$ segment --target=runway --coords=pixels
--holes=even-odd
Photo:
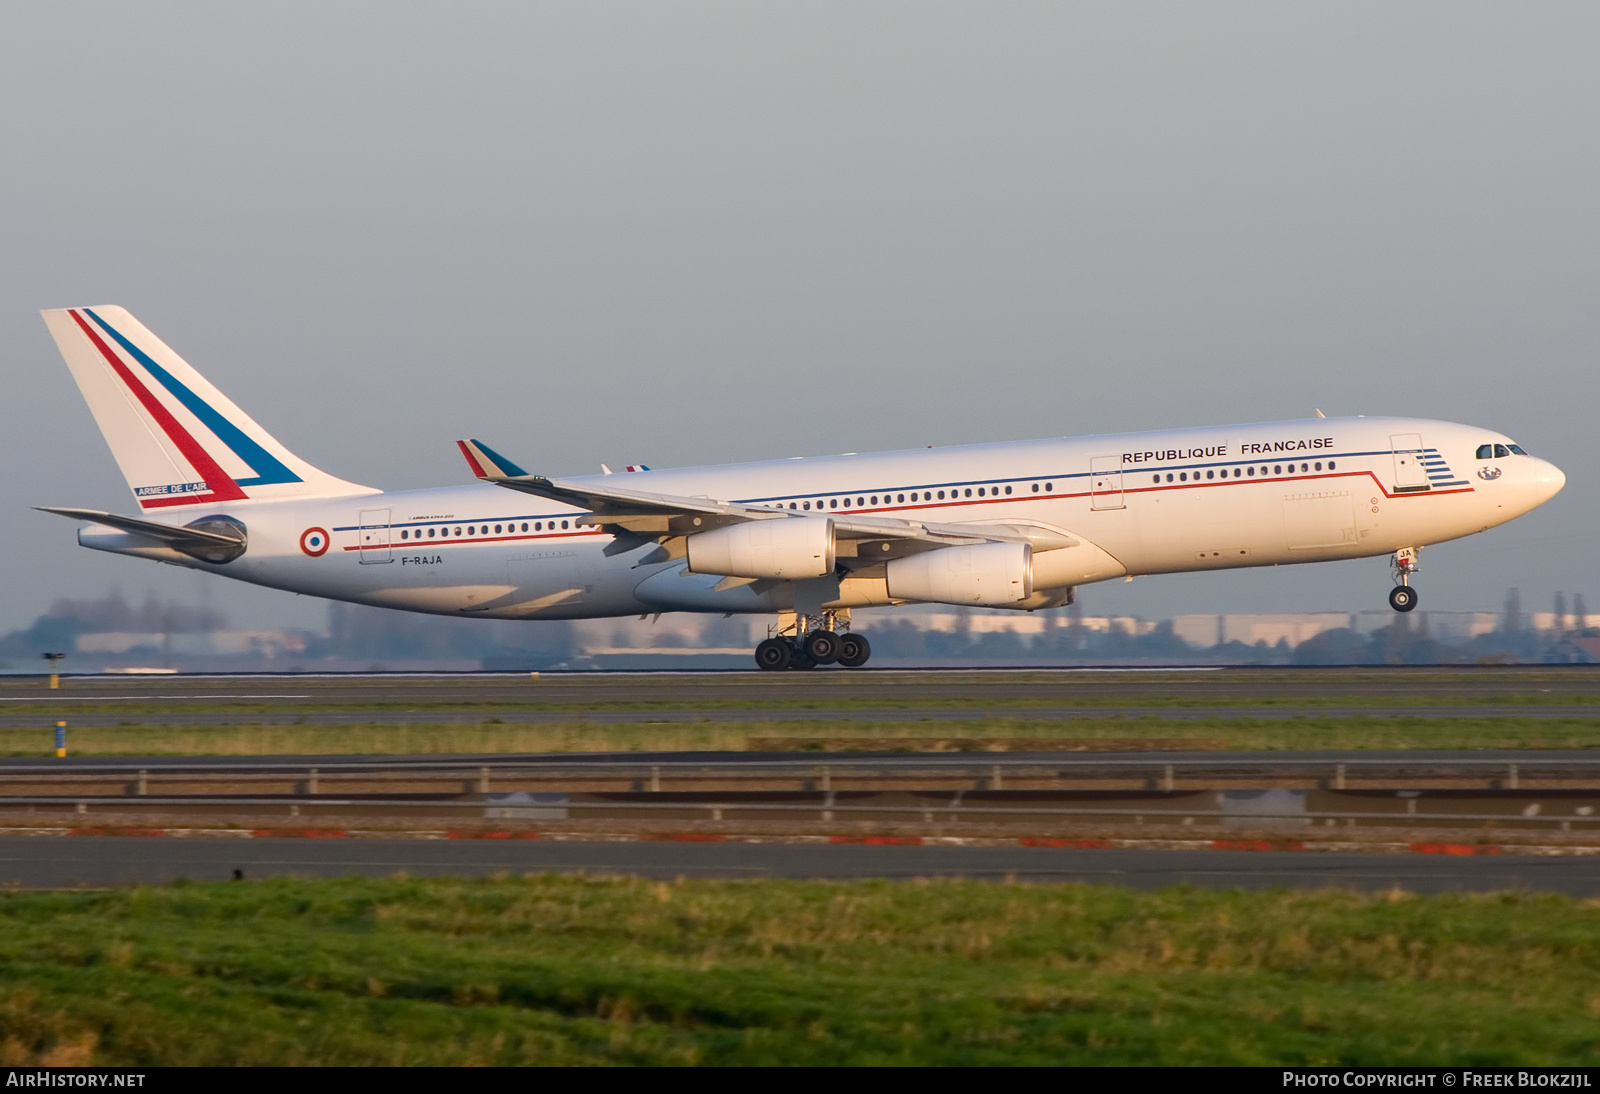
[[[653,877],[891,879],[948,876],[1041,883],[1085,882],[1153,889],[1182,883],[1204,887],[1404,889],[1415,893],[1528,889],[1588,897],[1600,895],[1600,857],[1432,856],[1372,853],[1078,849],[1039,847],[971,847],[655,842],[355,840],[80,837],[0,837],[0,884],[31,888],[97,887],[231,879],[238,869],[246,881],[275,877],[391,876],[395,874],[485,876],[501,873],[575,872]]]
[[[1600,703],[1600,666],[1528,666],[1388,666],[1349,668],[1224,668],[1117,671],[1098,669],[843,670],[821,669],[809,673],[709,672],[491,674],[463,676],[408,676],[404,675],[224,677],[164,676],[64,677],[58,690],[49,690],[39,677],[0,678],[0,708],[35,703],[186,704],[308,707],[357,705],[454,708],[486,706],[589,708],[596,704],[664,704],[687,710],[732,705],[863,705],[875,708],[1004,706],[1015,703],[1054,708],[1222,703],[1250,706],[1340,703],[1448,706],[1505,702],[1515,696],[1525,705]]]
[[[60,716],[77,725],[312,725],[397,724],[619,725],[792,722],[869,723],[939,723],[1014,720],[1065,722],[1108,719],[1212,720],[1367,719],[1371,718],[1600,720],[1600,666],[1476,666],[1411,668],[1158,670],[1145,672],[1090,670],[992,670],[864,671],[824,670],[800,674],[727,672],[432,676],[121,677],[67,678],[53,691],[39,678],[0,679],[0,728],[30,728]]]

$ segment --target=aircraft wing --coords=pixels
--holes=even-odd
[[[810,519],[817,514],[710,498],[663,494],[611,485],[612,475],[603,483],[576,483],[529,474],[480,442],[474,440],[457,442],[478,479],[591,511],[578,523],[623,530],[639,540],[690,534],[729,524],[781,518]],[[931,523],[897,517],[827,511],[839,539],[916,541],[927,548],[999,541],[1028,542],[1038,551],[1076,545],[1078,541],[1055,530],[1023,524],[980,523],[962,524]]]

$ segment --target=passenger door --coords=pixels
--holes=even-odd
[[[1122,475],[1121,458],[1120,454],[1091,457],[1091,507],[1095,510],[1112,510],[1125,508]]]
[[[1413,492],[1429,490],[1430,484],[1423,462],[1423,442],[1419,434],[1392,435],[1391,441],[1394,461],[1394,492]]]
[[[378,564],[392,562],[390,516],[391,510],[387,508],[360,510],[358,527],[359,562],[363,564]]]

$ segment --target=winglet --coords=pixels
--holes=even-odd
[[[457,444],[476,477],[485,480],[493,480],[526,476],[527,472],[480,441],[475,440],[458,440]]]

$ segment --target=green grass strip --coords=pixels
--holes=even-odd
[[[466,724],[240,725],[196,726],[130,725],[68,728],[68,747],[71,755],[136,756],[193,755],[274,755],[743,750],[751,737],[911,737],[1220,738],[1233,750],[1600,748],[1600,719],[1519,717],[1483,718],[1394,717],[1184,718],[1098,716],[1067,719],[996,718],[976,720],[919,719],[914,721],[778,720],[736,723],[712,721],[611,724],[574,722],[545,725],[508,724],[493,718]],[[0,729],[0,757],[53,756],[53,727]]]
[[[1594,1064],[1600,1054],[1600,906],[1551,894],[1436,895],[1170,890],[1148,892],[1080,885],[1025,886],[977,882],[717,882],[535,876],[497,879],[278,880],[80,893],[15,893],[0,897],[0,1062],[139,1066],[303,1064],[1162,1064],[1493,1065]]]

